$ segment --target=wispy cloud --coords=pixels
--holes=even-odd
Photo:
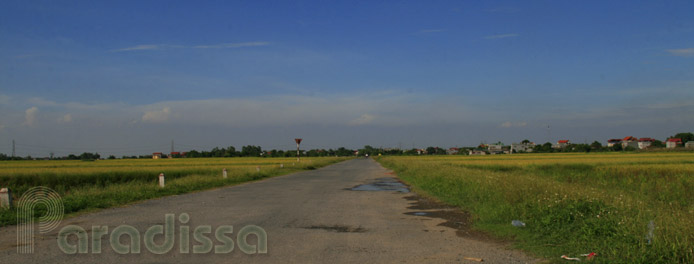
[[[266,46],[271,44],[268,42],[257,41],[259,42],[250,42],[232,43],[228,43],[209,45],[202,45],[194,46],[193,48],[199,49],[220,48],[234,48],[249,47]]]
[[[527,123],[525,122],[515,122],[515,123],[508,121],[506,121],[499,126],[503,128],[519,127],[523,127],[527,126]]]
[[[25,111],[25,122],[22,124],[28,126],[32,126],[37,123],[36,122],[37,117],[39,110],[36,106],[30,108]]]
[[[156,123],[168,121],[170,113],[170,108],[165,106],[162,110],[148,111],[143,114],[142,119],[143,122],[152,122]]]
[[[156,50],[160,49],[162,45],[138,45],[136,46],[126,48],[109,50],[112,52],[119,52],[130,51],[149,50]]]
[[[688,48],[684,49],[671,49],[665,50],[668,52],[672,55],[676,56],[680,56],[685,57],[694,56],[694,48]]]
[[[446,31],[446,29],[424,29],[416,32],[415,34],[422,34],[437,33]]]
[[[354,126],[361,125],[365,125],[371,123],[375,118],[375,116],[368,114],[364,114],[360,116],[360,117],[353,120],[348,124],[352,125],[356,125]]]
[[[506,6],[507,7],[501,7],[490,9],[489,12],[496,13],[507,13],[505,14],[517,13],[523,10],[519,8]]]
[[[158,50],[166,49],[183,48],[206,49],[236,48],[247,47],[267,46],[271,44],[269,42],[259,41],[254,42],[227,43],[204,45],[190,46],[161,44],[154,44],[138,45],[130,47],[118,49],[113,49],[109,52],[126,52],[135,51]]]
[[[493,35],[485,36],[484,39],[501,39],[506,38],[517,37],[520,35],[516,33],[508,33],[510,34],[505,34]]]

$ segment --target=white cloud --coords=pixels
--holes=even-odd
[[[0,94],[0,105],[4,105],[9,103],[11,99],[11,97],[6,95]]]
[[[230,43],[217,44],[209,45],[202,45],[194,46],[193,48],[201,49],[216,48],[232,48],[249,47],[266,46],[271,44],[268,42],[257,41],[259,42],[252,42]]]
[[[527,123],[525,122],[515,122],[515,123],[508,121],[506,121],[499,126],[503,128],[519,127],[523,127],[527,126]]]
[[[177,45],[159,44],[152,44],[138,45],[130,47],[118,49],[113,49],[109,52],[126,52],[133,51],[156,50],[167,49],[184,48],[207,49],[233,48],[266,46],[271,44],[269,42],[259,41],[253,42],[226,43],[205,45],[189,46]]]
[[[676,56],[680,56],[685,57],[694,56],[694,48],[689,48],[685,49],[669,49],[665,51],[669,52],[672,55]]]
[[[145,112],[142,117],[142,121],[145,122],[156,122],[154,123],[160,122],[164,122],[168,120],[170,115],[170,108],[165,106],[162,110]]]
[[[422,34],[433,33],[437,33],[447,31],[444,29],[426,29],[418,31],[417,30],[416,34]]]
[[[68,123],[72,121],[72,117],[71,114],[66,114],[64,115],[58,119],[58,122],[63,123]]]
[[[35,106],[30,108],[25,111],[25,122],[22,124],[28,126],[32,126],[37,123],[36,122],[37,115],[39,111],[39,109]]]
[[[371,123],[375,118],[375,116],[368,114],[364,114],[359,117],[349,122],[350,125],[365,125]]]
[[[129,51],[148,50],[156,50],[161,48],[161,45],[155,45],[149,44],[151,45],[139,45],[131,47],[126,48],[118,49],[111,50],[111,52],[118,52]]]
[[[511,33],[509,34],[505,34],[493,35],[485,36],[484,39],[499,39],[506,38],[517,37],[520,35],[516,33]]]

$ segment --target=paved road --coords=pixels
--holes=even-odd
[[[89,238],[89,253],[68,255],[62,252],[57,243],[58,231],[36,237],[35,253],[18,255],[16,243],[16,227],[0,228],[0,263],[95,263],[186,263],[190,262],[207,263],[410,263],[476,263],[464,257],[482,258],[485,263],[527,263],[535,260],[517,251],[508,250],[498,244],[460,236],[458,230],[441,225],[445,220],[412,214],[413,196],[395,182],[394,175],[370,159],[355,159],[315,170],[268,179],[263,181],[201,192],[152,200],[120,208],[109,209],[64,220],[60,226],[76,225],[85,229]],[[108,226],[110,235],[118,225],[132,225],[143,235],[150,226],[165,224],[165,214],[175,214],[175,245],[167,254],[152,254],[143,244],[140,254],[117,254],[112,248],[107,234],[101,240],[103,251],[99,254],[93,253],[91,227],[95,225]],[[215,245],[224,244],[215,238],[215,231],[219,226],[233,225],[233,233],[227,236],[236,243],[232,252],[223,254],[206,254],[180,253],[180,226],[187,226],[191,232],[189,237],[191,253],[193,245],[199,245],[192,232],[197,226],[210,225],[213,233],[204,235]],[[247,254],[241,251],[236,235],[244,226],[260,226],[267,234],[267,254]],[[249,245],[258,245],[257,237],[250,235],[246,240]],[[182,225],[179,216],[188,213],[189,221]],[[68,241],[73,244],[77,244],[75,235],[70,235]],[[355,186],[381,181],[376,185],[365,185],[353,190]],[[163,243],[163,236],[155,236],[155,242]],[[375,191],[372,187],[380,187],[393,190]],[[119,237],[127,245],[128,235]]]

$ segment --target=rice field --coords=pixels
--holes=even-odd
[[[176,159],[135,159],[84,161],[76,160],[0,161],[0,188],[7,187],[11,189],[15,200],[31,187],[40,186],[48,187],[58,192],[63,200],[66,214],[122,205],[142,200],[229,185],[321,167],[347,159],[335,157],[310,157],[297,162],[295,158],[198,158]],[[16,223],[16,211],[0,209],[0,227]],[[162,172],[166,178],[166,188],[158,188],[158,176]],[[227,169],[227,179],[222,178],[222,169]],[[36,210],[37,216],[41,214],[41,210]]]
[[[475,228],[515,241],[514,245],[553,262],[564,262],[558,257],[563,255],[574,256],[594,252],[599,255],[592,261],[598,263],[694,263],[694,157],[694,153],[605,153],[587,154],[567,153],[563,154],[522,154],[516,155],[381,157],[377,161],[394,171],[417,191],[472,213]],[[513,219],[526,223],[525,227],[515,227],[510,224]]]

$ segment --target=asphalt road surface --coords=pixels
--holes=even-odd
[[[456,217],[446,220],[436,216],[461,214],[454,209],[428,207],[418,197],[397,181],[396,176],[371,159],[354,159],[315,170],[272,178],[257,182],[147,201],[119,208],[108,209],[63,220],[60,226],[47,234],[35,234],[34,254],[18,254],[16,226],[0,227],[0,263],[254,263],[476,263],[475,259],[481,259],[486,263],[530,263],[538,261],[518,251],[510,250],[503,244],[483,239],[454,225],[465,226],[464,222],[455,222]],[[143,241],[147,230],[153,226],[166,226],[166,214],[173,214],[174,243],[170,250],[158,254],[152,253]],[[78,226],[86,230],[87,253],[67,254],[58,246],[59,230],[68,225]],[[140,253],[119,254],[114,249],[110,236],[121,225],[133,226],[140,236]],[[237,236],[240,232],[252,230],[252,226],[260,227],[267,234],[266,254],[258,235],[251,234],[240,240]],[[193,253],[195,245],[197,251],[204,252],[212,247],[200,246],[209,241],[214,246],[230,245],[229,240],[234,242],[233,250],[227,253],[211,251],[206,253]],[[119,235],[118,241],[131,251],[129,235]],[[108,226],[108,232],[102,236],[92,231],[92,226]],[[78,245],[77,234],[63,236],[69,245]],[[154,242],[158,245],[166,245],[164,235],[155,235]],[[94,240],[101,243],[101,253],[95,253]],[[202,239],[196,240],[194,230],[199,228]],[[220,240],[215,235],[219,230],[224,231]],[[233,226],[233,230],[224,229],[223,226]],[[180,234],[190,234],[184,239]]]

